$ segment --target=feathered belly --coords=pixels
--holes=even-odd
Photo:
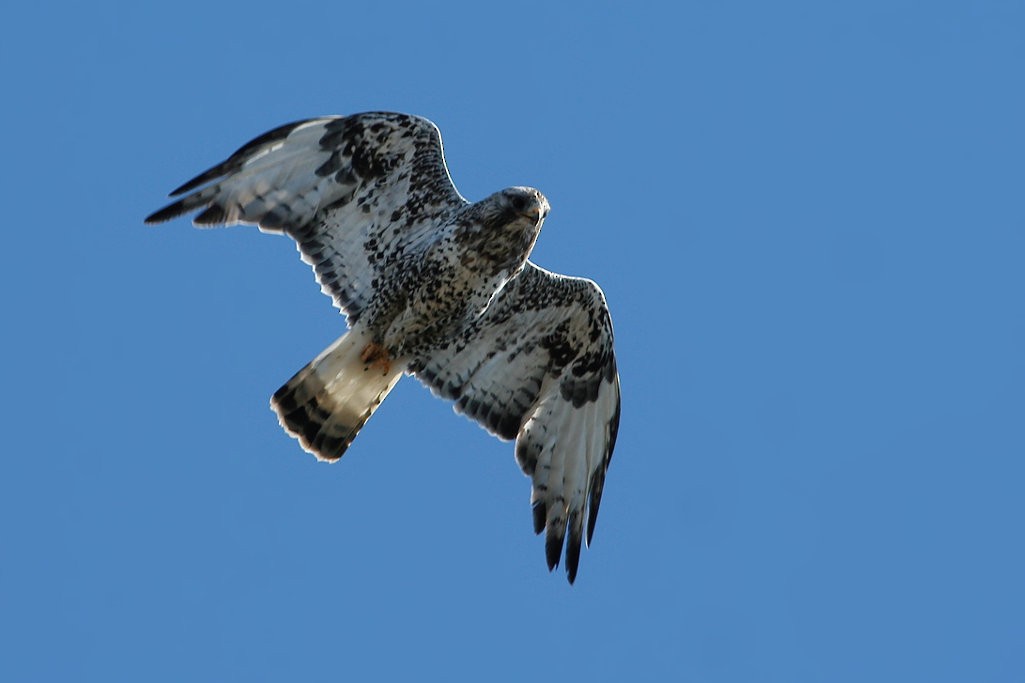
[[[397,356],[418,356],[429,350],[442,347],[458,336],[483,314],[506,278],[492,275],[483,276],[478,272],[463,268],[450,268],[434,272],[433,276],[424,278],[413,287],[406,299],[406,305],[391,322],[385,331],[383,343]]]

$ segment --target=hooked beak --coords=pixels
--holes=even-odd
[[[549,214],[550,206],[546,198],[541,197],[539,202],[533,205],[521,214],[536,224],[540,223]]]

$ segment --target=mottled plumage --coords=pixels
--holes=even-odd
[[[618,427],[620,398],[611,323],[604,296],[595,282],[550,273],[527,260],[550,205],[535,188],[510,187],[473,204],[460,197],[448,174],[438,129],[423,117],[383,112],[305,120],[276,128],[244,145],[231,157],[173,191],[178,200],[148,217],[146,223],[158,223],[195,211],[198,226],[245,223],[293,237],[324,291],[346,315],[351,329],[278,390],[270,401],[284,429],[320,459],[337,461],[404,372],[413,374],[440,396],[455,401],[455,408],[503,439],[516,439],[516,459],[533,482],[532,503],[535,532],[546,531],[546,554],[549,570],[558,565],[564,545],[569,580],[575,580],[582,541],[590,543]]]

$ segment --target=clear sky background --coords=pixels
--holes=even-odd
[[[7,681],[671,680],[692,681],[1008,681],[1025,679],[1025,313],[1025,8],[1020,2],[680,2],[656,4],[203,3],[24,3],[2,10],[3,236],[0,276],[4,316],[0,516],[0,679]],[[553,206],[533,256],[538,265],[600,282],[613,312],[624,396],[622,424],[594,542],[584,553],[576,586],[545,570],[542,540],[530,533],[529,489],[508,445],[491,438],[411,379],[402,382],[338,465],[318,464],[280,430],[267,402],[273,391],[342,332],[343,323],[288,240],[244,228],[198,232],[183,220],[151,229],[141,223],[171,189],[267,129],[297,118],[374,109],[420,113],[440,125],[455,184],[471,200],[516,183],[539,187]]]

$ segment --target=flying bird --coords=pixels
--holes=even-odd
[[[171,192],[174,202],[145,218],[147,224],[161,223],[195,211],[195,226],[254,224],[263,232],[284,234],[295,240],[303,261],[311,265],[322,290],[347,317],[349,330],[282,386],[270,400],[282,427],[319,460],[337,461],[403,374],[410,374],[500,439],[515,440],[515,458],[532,481],[531,502],[535,534],[545,530],[545,553],[549,571],[558,566],[565,545],[565,564],[570,584],[575,580],[583,539],[590,545],[619,423],[620,393],[610,316],[602,290],[593,281],[549,272],[528,260],[550,205],[538,189],[511,186],[474,203],[462,198],[448,175],[439,128],[425,118],[399,113],[375,112],[308,119],[280,126],[252,140],[223,161]]]

